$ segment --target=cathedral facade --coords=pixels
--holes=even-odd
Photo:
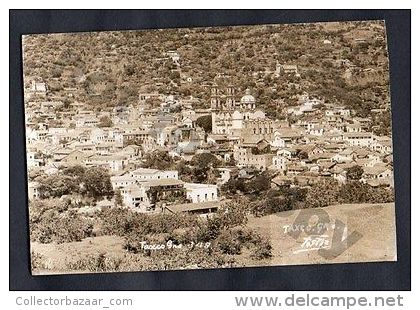
[[[239,137],[241,134],[242,130],[247,122],[265,119],[265,113],[261,110],[257,108],[257,102],[254,96],[251,95],[251,91],[247,89],[239,101],[236,100],[235,90],[233,86],[229,85],[226,89],[225,93],[222,93],[216,85],[211,88],[212,129],[212,133]]]

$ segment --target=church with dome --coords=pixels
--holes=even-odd
[[[215,134],[226,135],[240,137],[242,130],[246,125],[247,123],[266,119],[265,113],[260,109],[258,109],[258,104],[250,89],[246,89],[242,97],[238,101],[236,96],[234,87],[230,84],[223,93],[216,85],[211,88],[212,129],[212,133]]]

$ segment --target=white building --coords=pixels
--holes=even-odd
[[[30,200],[33,199],[38,199],[40,197],[39,188],[39,183],[37,182],[31,181],[33,182],[28,182],[28,197]]]
[[[373,143],[373,135],[372,133],[364,132],[355,132],[353,133],[345,133],[343,136],[343,140],[352,146],[365,147],[371,147]]]
[[[92,130],[91,129],[90,137],[91,141],[96,144],[102,143],[103,142],[109,137],[109,133],[101,128],[96,128]]]
[[[382,154],[391,154],[392,152],[392,139],[389,137],[384,136],[382,137],[375,137],[375,140],[372,146],[372,149]]]
[[[76,127],[97,127],[98,123],[99,125],[99,120],[96,116],[92,115],[81,115],[75,118],[75,123]]]
[[[120,188],[135,184],[136,183],[136,179],[130,175],[126,174],[127,175],[115,176],[111,176],[111,178],[110,178],[112,186],[114,190],[118,188]]]
[[[267,169],[268,167],[272,165],[274,154],[253,154],[251,148],[246,148],[242,147],[234,146],[234,150],[233,154],[234,158],[237,162],[237,167],[249,167],[251,166],[263,171]]]
[[[30,150],[28,150],[27,153],[27,167],[30,168],[35,167],[39,167],[45,164],[43,159],[36,158],[36,151]]]
[[[101,166],[108,169],[112,172],[116,172],[120,171],[124,169],[128,162],[127,158],[125,156],[119,155],[96,155],[88,157],[84,161],[84,163],[88,166]]]
[[[48,88],[46,83],[33,80],[29,89],[29,91],[35,93],[40,94],[44,94],[47,92]]]
[[[188,199],[193,203],[205,202],[210,201],[218,201],[217,185],[208,184],[186,183],[184,185],[186,192],[187,199]]]
[[[168,179],[178,179],[178,171],[173,170],[163,171],[155,169],[141,168],[140,168],[130,172],[131,176],[137,181],[141,182],[153,180]]]
[[[282,156],[280,152],[278,152],[277,155],[272,158],[272,162],[273,164],[272,168],[276,169],[277,170],[283,171],[283,172],[287,170],[287,163],[288,159],[286,157]]]
[[[124,205],[128,207],[135,208],[142,212],[147,212],[148,210],[148,206],[150,205],[146,190],[146,189],[135,184],[130,185],[122,188],[121,191],[121,197],[122,195]]]

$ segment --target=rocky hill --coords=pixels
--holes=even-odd
[[[44,80],[49,88],[48,96],[55,99],[60,98],[66,102],[79,101],[87,103],[98,109],[137,102],[139,92],[158,92],[183,98],[191,96],[198,98],[200,107],[209,107],[209,85],[216,83],[221,86],[232,84],[240,91],[250,86],[260,102],[268,111],[278,109],[279,105],[296,105],[296,95],[305,92],[331,103],[343,104],[354,109],[362,116],[369,114],[372,108],[389,107],[389,83],[385,25],[380,21],[353,22],[275,25],[152,30],[29,35],[23,38],[25,84],[27,88],[33,79]],[[297,65],[297,74],[288,74],[281,71],[282,65]]]

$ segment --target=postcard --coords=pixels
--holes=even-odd
[[[33,275],[164,270],[397,261],[389,67],[385,24],[382,20],[315,23],[67,33],[26,35],[22,38],[31,266]]]

